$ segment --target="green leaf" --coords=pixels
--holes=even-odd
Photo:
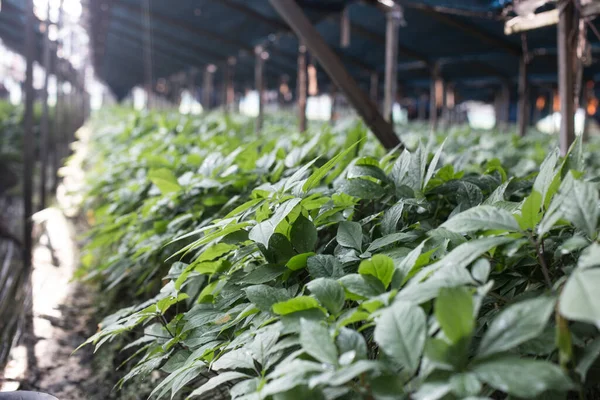
[[[254,369],[254,362],[248,350],[243,348],[230,351],[222,355],[222,356],[212,363],[211,367],[213,370],[232,369]]]
[[[328,309],[331,314],[336,315],[342,310],[344,304],[345,298],[344,290],[340,283],[332,279],[324,278],[318,278],[308,283],[306,287],[310,290],[324,307]]]
[[[472,296],[469,290],[463,287],[456,287],[454,288],[442,288],[435,302],[435,316],[443,331],[446,337],[456,344],[461,339],[470,337],[474,327],[474,308]]]
[[[316,256],[309,257],[307,261],[307,267],[310,274],[313,278],[332,278],[336,279],[343,276],[344,272],[342,266],[338,260],[334,256],[328,255],[314,255]]]
[[[343,221],[338,225],[338,229],[336,237],[337,241],[341,246],[354,249],[361,252],[362,244],[362,228],[360,224],[356,222]]]
[[[361,298],[369,298],[377,296],[381,294],[385,291],[385,288],[380,280],[369,275],[368,276],[364,276],[357,274],[349,274],[339,279],[339,281],[348,292]]]
[[[578,268],[585,269],[593,267],[600,266],[600,244],[595,242],[583,250],[577,264]]]
[[[286,267],[293,271],[299,270],[305,268],[307,265],[307,261],[310,257],[315,255],[314,251],[309,253],[305,253],[296,255],[291,258],[286,264]]]
[[[255,285],[244,288],[247,298],[262,311],[270,312],[272,310],[272,306],[276,303],[283,302],[289,299],[290,297],[286,289],[278,289],[265,285],[260,285]]]
[[[474,396],[480,393],[482,387],[481,383],[475,374],[466,372],[468,373],[462,373],[456,374],[451,376],[450,380],[451,392],[460,398],[465,398],[470,396]]]
[[[290,233],[290,238],[293,246],[298,253],[306,253],[314,251],[318,238],[316,229],[313,223],[302,215],[300,215],[293,224]]]
[[[353,179],[348,179],[341,185],[340,190],[341,192],[360,199],[368,200],[372,200],[380,198],[384,196],[386,192],[383,187],[379,184],[367,179],[357,178]]]
[[[328,364],[337,365],[338,355],[337,349],[335,345],[333,337],[326,326],[318,322],[304,319],[302,319],[300,323],[301,324],[300,333],[300,343],[304,351],[309,355],[319,361]]]
[[[285,315],[290,314],[294,312],[306,310],[314,308],[320,308],[319,302],[314,298],[307,296],[298,296],[283,302],[279,302],[273,305],[272,309],[275,314],[281,315]]]
[[[492,230],[515,231],[519,230],[519,226],[516,221],[513,215],[507,211],[502,209],[487,205],[480,205],[482,206],[473,207],[454,216],[444,223],[441,227],[454,232],[467,233],[480,230]]]
[[[533,186],[533,190],[541,194],[544,204],[548,194],[555,176],[555,170],[559,157],[559,151],[560,150],[556,149],[549,154],[542,163],[540,167],[540,170],[534,182]]]
[[[388,235],[396,232],[398,223],[401,219],[404,208],[404,202],[400,202],[387,209],[384,213],[381,224],[382,233],[385,235]]]
[[[592,269],[578,269],[574,271],[567,281],[559,300],[559,311],[566,319],[585,322],[593,324],[600,329],[600,299],[598,296],[598,289],[600,286],[600,269],[594,268]]]
[[[358,271],[362,275],[370,275],[380,280],[386,289],[390,285],[394,271],[394,261],[389,257],[384,255],[378,254],[369,259],[361,262]]]
[[[441,156],[444,145],[445,145],[446,139],[445,139],[439,147],[434,156],[431,162],[428,167],[427,172],[423,181],[422,189],[424,190],[431,179],[434,176],[437,165]]]
[[[512,349],[521,344],[540,335],[543,331],[554,309],[555,299],[551,297],[543,296],[536,298],[527,300],[514,304],[508,306],[495,317],[488,329],[485,333],[480,344],[477,356],[481,358]]]
[[[588,370],[593,365],[596,360],[600,355],[600,338],[596,338],[592,343],[588,344],[584,350],[583,356],[578,363],[575,370],[580,376],[582,381],[585,382]]]
[[[411,242],[415,240],[419,235],[414,233],[409,233],[397,232],[382,237],[375,240],[371,243],[367,249],[367,252],[374,252],[389,245],[397,243],[402,243]]]
[[[359,142],[357,142],[352,145],[342,152],[338,154],[326,163],[312,173],[303,186],[303,191],[307,192],[319,185],[320,182],[331,169],[342,159],[348,154],[357,146]]]
[[[572,192],[570,194],[561,205],[561,211],[565,218],[580,230],[587,234],[588,237],[594,239],[597,235],[596,229],[599,216],[598,201],[598,191],[595,185],[591,183],[587,183],[575,180],[573,184]]]
[[[573,385],[569,378],[563,373],[559,367],[549,362],[527,359],[522,359],[512,356],[504,357],[490,360],[474,365],[472,370],[478,378],[496,389],[515,396],[525,398],[536,398],[544,392],[552,390],[561,391],[566,391],[572,389]]]
[[[200,396],[220,386],[225,383],[235,380],[243,378],[248,378],[249,376],[245,374],[239,372],[233,371],[227,371],[218,374],[218,375],[213,377],[201,386],[192,392],[188,397],[193,397]]]
[[[540,210],[542,203],[542,195],[538,192],[534,190],[525,200],[522,205],[521,210],[521,214],[518,218],[520,228],[524,230],[533,229],[540,221],[542,217]]]
[[[301,199],[299,198],[293,198],[280,205],[272,217],[258,224],[251,229],[249,234],[249,238],[254,241],[261,244],[268,249],[269,245],[269,240],[274,233],[276,228],[295,207],[300,203]]]
[[[148,177],[152,183],[154,183],[159,189],[161,193],[166,194],[174,192],[177,192],[182,189],[172,171],[166,168],[160,168],[158,169],[151,169],[148,173]]]
[[[374,333],[374,337],[381,350],[397,362],[405,367],[410,371],[416,371],[424,348],[426,336],[426,316],[422,309],[407,302],[395,301],[391,306],[384,310],[376,320],[376,325]]]

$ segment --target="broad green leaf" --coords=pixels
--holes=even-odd
[[[367,344],[364,338],[361,334],[354,330],[346,328],[341,328],[337,337],[336,338],[336,344],[341,355],[345,354],[349,352],[353,352],[356,360],[367,359],[368,355],[368,351]]]
[[[594,267],[600,266],[600,244],[595,242],[583,250],[577,264],[578,268],[584,269]]]
[[[414,233],[409,233],[397,232],[382,237],[375,240],[371,243],[367,249],[367,252],[374,252],[380,249],[395,243],[404,243],[414,241],[419,235]]]
[[[576,366],[575,370],[580,376],[582,381],[585,382],[588,370],[598,358],[600,355],[600,338],[597,338],[585,347],[583,355]]]
[[[280,315],[286,315],[294,312],[306,310],[314,308],[319,308],[320,306],[319,302],[314,298],[307,296],[299,296],[293,298],[286,301],[275,303],[272,307],[273,313]]]
[[[313,256],[316,254],[313,252],[308,252],[310,253],[305,253],[296,255],[291,258],[286,264],[286,267],[293,271],[299,270],[304,268],[307,266],[307,262],[308,258]]]
[[[215,370],[230,369],[254,369],[254,362],[250,353],[247,349],[242,348],[230,351],[224,354],[211,364],[211,369]]]
[[[344,272],[342,266],[338,260],[334,256],[328,255],[315,255],[307,259],[307,267],[311,277],[316,278],[331,278],[336,279],[343,276]]]
[[[482,387],[482,383],[478,380],[476,375],[472,373],[467,372],[465,373],[460,373],[453,375],[450,379],[451,392],[460,398],[465,398],[470,396],[474,396],[480,393]]]
[[[334,157],[322,166],[313,172],[311,175],[306,181],[302,188],[305,193],[309,191],[320,184],[320,182],[325,176],[336,164],[353,150],[357,146],[359,142],[356,142],[345,150]]]
[[[360,224],[356,222],[343,221],[338,225],[338,229],[336,237],[337,241],[341,246],[354,249],[360,251],[362,247],[362,228]]]
[[[340,190],[341,192],[354,197],[365,200],[374,200],[383,197],[386,193],[383,187],[379,184],[367,179],[356,178],[354,179],[348,179],[341,185]]]
[[[291,243],[298,253],[306,253],[314,251],[317,240],[317,231],[313,223],[302,215],[300,215],[292,225],[290,235]]]
[[[239,379],[245,378],[249,378],[249,376],[245,374],[239,372],[233,371],[227,371],[218,374],[218,375],[213,377],[201,386],[192,392],[188,397],[194,397],[203,395],[216,388],[228,382]]]
[[[148,177],[159,189],[161,193],[166,194],[179,191],[181,187],[178,183],[177,179],[171,170],[164,168],[160,168],[158,169],[151,169],[148,173]]]
[[[442,288],[435,302],[435,316],[443,331],[446,337],[455,343],[462,339],[470,337],[474,328],[474,308],[472,296],[469,290],[463,287],[457,287],[453,288]]]
[[[365,276],[357,274],[348,274],[339,279],[339,281],[349,293],[357,296],[360,298],[369,298],[377,296],[383,293],[385,290],[383,283],[378,279],[369,275]]]
[[[362,261],[360,264],[358,272],[362,275],[370,275],[380,280],[386,289],[391,282],[395,269],[393,260],[388,256],[377,254],[372,257],[371,259]]]
[[[427,172],[423,181],[422,190],[426,188],[428,183],[434,175],[435,173],[436,168],[442,153],[443,148],[446,142],[446,138],[439,147],[434,156],[431,162],[428,167]]]
[[[559,311],[566,319],[590,323],[596,325],[600,330],[600,298],[598,295],[598,290],[600,283],[600,269],[596,268],[590,269],[579,269],[574,271],[569,278],[563,290],[559,300]]]
[[[565,375],[559,367],[549,362],[527,359],[522,359],[512,356],[507,356],[499,358],[493,359],[474,365],[471,369],[479,379],[494,388],[501,391],[518,397],[527,398],[536,398],[544,392],[552,390],[565,391],[572,389],[573,385],[569,378]]]
[[[493,230],[516,231],[520,228],[513,215],[506,211],[492,206],[482,205],[467,210],[456,215],[441,225],[441,227],[454,232],[467,233],[480,230]]]
[[[254,241],[261,244],[268,249],[269,245],[269,241],[274,232],[277,227],[294,208],[300,203],[301,199],[299,198],[293,198],[280,205],[275,212],[272,217],[258,224],[251,229],[249,234],[249,238]]]
[[[406,302],[395,302],[391,306],[384,310],[376,320],[376,325],[374,333],[374,337],[381,350],[389,356],[395,361],[411,371],[415,371],[418,367],[421,355],[425,344],[426,334],[426,318],[425,314],[421,308]]]
[[[594,184],[575,180],[573,184],[572,192],[570,194],[561,205],[561,211],[565,218],[576,227],[585,233],[590,238],[594,239],[597,235],[596,229],[599,216],[598,201],[598,190]]]
[[[344,304],[345,298],[344,290],[340,283],[332,279],[324,278],[318,278],[308,283],[306,287],[310,290],[324,307],[328,309],[331,314],[336,315],[342,310]]]
[[[556,149],[547,155],[546,159],[541,163],[540,170],[534,182],[533,186],[533,190],[541,194],[543,201],[547,198],[548,192],[551,186],[555,176],[555,170],[559,157],[559,151],[560,150]]]
[[[300,344],[305,352],[312,357],[321,362],[329,364],[336,365],[338,360],[338,354],[333,337],[326,326],[318,322],[303,319],[301,320],[300,339]]]
[[[244,288],[247,298],[262,311],[270,312],[272,310],[272,306],[276,303],[283,302],[289,299],[290,297],[286,289],[278,289],[262,284],[260,285],[255,285]]]
[[[401,219],[404,208],[404,202],[400,202],[387,209],[384,213],[381,224],[382,233],[385,235],[391,234],[397,231],[397,227],[398,223]]]
[[[520,228],[524,230],[533,229],[540,221],[542,217],[540,210],[542,203],[542,196],[539,192],[534,190],[525,200],[522,205],[521,210],[521,215],[517,217],[518,219]]]
[[[522,301],[508,306],[496,316],[485,333],[480,343],[477,357],[481,358],[512,349],[521,344],[540,335],[544,329],[554,309],[555,299],[551,297],[543,296],[536,298]]]

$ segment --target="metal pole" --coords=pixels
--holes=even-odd
[[[298,99],[298,108],[299,128],[300,132],[306,131],[307,127],[306,109],[307,103],[307,75],[306,52],[306,47],[302,42],[299,46],[298,55],[297,87]]]
[[[349,13],[349,9],[347,6],[342,12],[340,18],[340,48],[346,48],[350,46],[351,32],[351,25]]]
[[[266,53],[260,45],[255,48],[255,90],[257,91],[258,99],[258,115],[256,119],[255,128],[255,132],[258,133],[262,131],[264,115],[264,62],[268,57],[268,53]]]
[[[396,98],[397,80],[398,48],[398,41],[401,12],[396,9],[391,9],[386,14],[386,37],[385,60],[384,93],[384,106],[383,115],[387,122],[393,122],[392,117],[393,107]]]
[[[344,92],[348,100],[354,107],[375,135],[386,148],[392,148],[403,145],[394,132],[393,126],[383,118],[377,109],[377,107],[361,89],[345,68],[339,58],[331,49],[306,16],[303,11],[294,0],[270,0],[271,4],[297,35],[306,45],[309,50],[318,59],[320,64],[338,88]]]
[[[527,73],[528,64],[526,59],[526,55],[522,55],[520,59],[519,68],[519,77],[518,100],[518,132],[519,136],[523,137],[526,132],[528,121],[528,84]]]
[[[23,144],[23,199],[24,203],[23,222],[23,260],[24,276],[28,276],[30,272],[32,264],[32,236],[33,192],[33,182],[34,146],[33,119],[34,97],[35,95],[33,85],[33,65],[35,54],[35,17],[33,11],[33,0],[26,0],[25,8],[26,12],[26,18],[25,47],[24,52],[26,60],[25,93],[25,104],[23,120],[24,125]]]
[[[572,1],[562,0],[558,5],[560,12],[557,32],[559,89],[561,119],[560,126],[560,148],[562,155],[566,155],[569,148],[575,139],[574,124],[575,107],[574,106],[574,68],[575,54],[574,39],[577,37],[573,33],[575,26],[574,20],[575,14],[574,6]]]

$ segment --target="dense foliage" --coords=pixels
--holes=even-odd
[[[109,315],[89,342],[99,346],[122,334],[136,332],[137,338],[126,347],[137,349],[130,359],[123,382],[159,369],[166,375],[151,395],[157,398],[181,394],[211,398],[219,389],[234,399],[417,399],[564,398],[570,391],[583,397],[598,384],[597,357],[600,353],[600,298],[594,291],[600,286],[599,203],[594,161],[578,142],[563,160],[547,136],[533,136],[524,143],[507,134],[476,133],[459,129],[433,138],[411,131],[402,136],[413,150],[384,152],[359,124],[320,129],[303,135],[294,133],[294,126],[272,125],[258,138],[248,120],[214,115],[199,118],[146,114],[118,116],[97,128],[90,144],[89,164],[88,219],[93,223],[80,275],[100,281],[106,291],[130,299],[133,305]]]

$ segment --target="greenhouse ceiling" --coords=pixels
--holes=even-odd
[[[180,0],[174,8],[172,2],[156,0],[106,0],[90,2],[90,25],[96,71],[120,98],[133,87],[145,82],[149,57],[144,55],[144,43],[149,40],[152,78],[168,78],[177,73],[199,70],[211,64],[217,65],[216,83],[220,81],[219,75],[229,57],[237,58],[235,77],[238,87],[252,87],[255,46],[262,45],[270,55],[266,63],[266,80],[270,87],[278,85],[283,75],[288,75],[291,88],[295,87],[298,40],[267,0]],[[398,77],[400,90],[408,95],[419,93],[430,86],[431,65],[438,63],[443,78],[464,89],[486,87],[508,82],[516,85],[523,42],[522,35],[504,35],[504,26],[508,0],[396,0],[403,10],[399,41]],[[301,0],[297,1],[329,45],[337,52],[347,69],[363,87],[367,88],[374,71],[383,82],[386,17],[375,1],[335,0]],[[553,84],[556,80],[556,26],[550,26],[526,32],[526,48],[533,57],[527,71],[531,84]],[[350,21],[350,44],[343,49],[340,45],[341,15],[346,11]],[[600,41],[588,30],[589,39],[593,53],[600,51]],[[586,78],[594,77],[600,70],[596,62],[584,71]],[[319,83],[328,84],[328,77],[319,69]]]

